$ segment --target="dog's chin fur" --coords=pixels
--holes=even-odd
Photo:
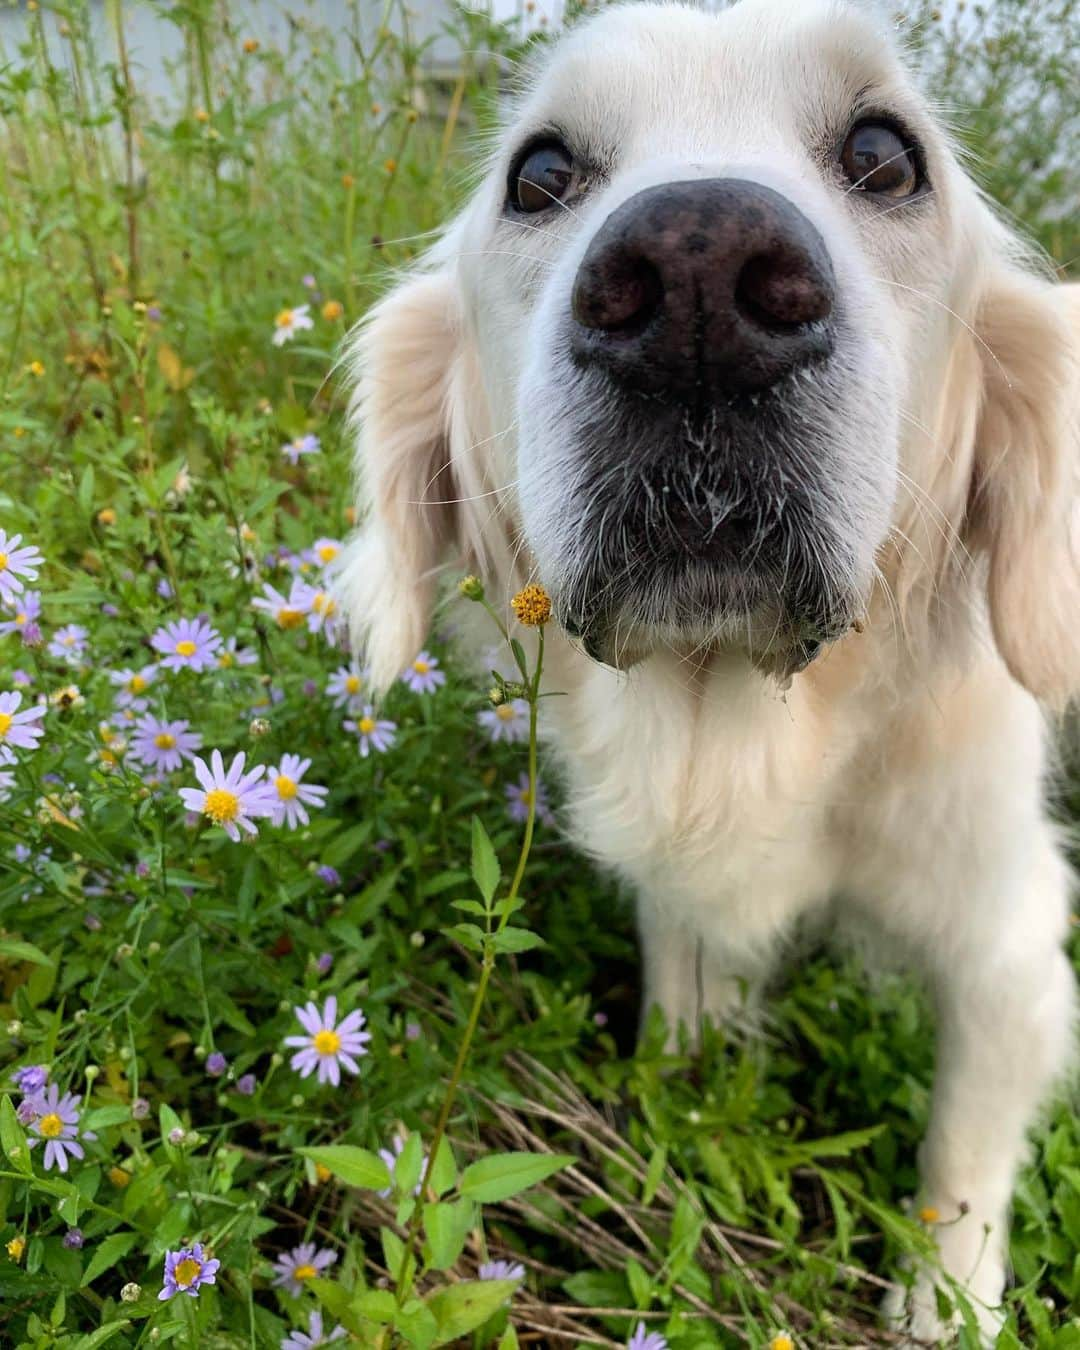
[[[1044,801],[1048,719],[1080,686],[1079,299],[1041,274],[971,185],[870,5],[838,0],[745,0],[720,14],[642,4],[607,10],[555,44],[520,95],[473,199],[420,266],[375,307],[352,341],[362,525],[341,562],[342,604],[377,691],[391,684],[425,640],[441,568],[477,571],[495,603],[538,576],[576,638],[549,629],[547,686],[565,696],[544,701],[540,728],[567,784],[567,826],[584,849],[628,879],[638,892],[647,1003],[659,1003],[671,1024],[730,1013],[760,990],[788,931],[831,901],[836,925],[877,931],[881,945],[929,979],[939,1012],[939,1068],[921,1167],[922,1202],[939,1210],[938,1247],[944,1272],[966,1284],[989,1343],[1004,1285],[1008,1204],[1028,1124],[1069,1055],[1075,980],[1062,950],[1072,882]],[[812,221],[832,254],[845,333],[821,376],[753,408],[717,406],[710,424],[629,398],[573,369],[562,337],[574,269],[604,216],[634,192],[674,178],[738,172],[785,192]],[[866,110],[894,113],[921,141],[932,191],[909,207],[883,209],[838,183],[831,151],[848,120]],[[550,127],[587,145],[599,169],[579,199],[519,228],[502,210],[508,164],[525,138]],[[893,1310],[915,1336],[943,1336],[930,1263]]]

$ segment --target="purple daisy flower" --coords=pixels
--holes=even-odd
[[[307,625],[310,632],[323,632],[327,641],[332,644],[336,643],[341,620],[337,602],[330,592],[312,587],[309,594],[309,611],[307,617]]]
[[[142,712],[148,707],[147,700],[141,696],[154,680],[159,672],[156,665],[147,665],[139,670],[125,669],[109,672],[108,677],[111,683],[119,689],[115,697],[115,706],[120,709],[130,708]]]
[[[319,438],[315,435],[311,433],[297,438],[281,446],[281,453],[294,468],[298,463],[301,457],[318,453],[322,450]]]
[[[21,547],[22,534],[10,536],[0,527],[0,598],[7,600],[23,591],[23,580],[37,580],[39,568],[43,565],[44,561],[38,547],[27,545]]]
[[[528,773],[522,773],[516,783],[506,784],[504,788],[508,813],[512,819],[520,823],[527,822],[531,798]],[[539,780],[536,786],[536,817],[548,826],[554,824],[554,817],[549,804],[545,787]]]
[[[477,1275],[480,1280],[523,1280],[525,1276],[525,1268],[521,1263],[499,1260],[484,1262],[478,1267]]]
[[[343,724],[344,728],[357,736],[359,743],[359,752],[362,757],[367,757],[373,750],[379,753],[384,753],[394,744],[397,727],[393,721],[375,719],[373,705],[365,705],[361,716],[355,720],[346,719]]]
[[[284,1289],[295,1298],[303,1293],[305,1282],[318,1275],[337,1261],[337,1254],[329,1249],[317,1249],[314,1243],[303,1243],[288,1252],[279,1254],[274,1261],[275,1276],[273,1284]]]
[[[41,643],[41,632],[39,622],[41,611],[41,594],[33,591],[24,591],[19,597],[8,596],[7,601],[13,611],[13,618],[0,622],[0,635],[18,634],[24,646],[33,647]]]
[[[299,579],[293,579],[288,596],[283,595],[275,588],[268,583],[264,584],[263,595],[252,600],[252,607],[269,615],[280,629],[292,630],[303,626],[309,611],[312,591],[311,587]]]
[[[310,1313],[307,1333],[295,1329],[280,1342],[280,1350],[312,1350],[345,1339],[348,1334],[342,1326],[336,1324],[330,1332],[325,1332],[321,1311],[315,1310]]]
[[[28,1140],[28,1147],[34,1147],[41,1139],[45,1141],[44,1166],[47,1171],[55,1165],[64,1174],[68,1169],[68,1155],[81,1160],[85,1154],[79,1139],[79,1107],[81,1096],[68,1093],[61,1096],[57,1085],[53,1082],[47,1090],[34,1099],[35,1117],[30,1125],[33,1137]],[[92,1132],[82,1131],[81,1138],[91,1140],[97,1137]]]
[[[130,744],[129,755],[157,772],[171,772],[180,768],[185,760],[194,758],[194,753],[202,748],[202,737],[200,733],[190,731],[188,720],[163,721],[148,713],[138,719]]]
[[[530,719],[529,703],[523,698],[514,698],[496,707],[484,709],[477,714],[477,721],[486,731],[493,742],[517,743],[528,739]]]
[[[15,1070],[12,1075],[12,1082],[18,1091],[25,1096],[34,1096],[43,1091],[48,1081],[48,1068],[44,1065],[27,1065]]]
[[[186,667],[196,671],[202,671],[213,665],[217,651],[221,646],[221,638],[214,628],[202,617],[194,619],[182,619],[170,623],[158,629],[151,638],[151,646],[162,655],[161,665],[166,668],[176,670]]]
[[[446,677],[444,672],[439,669],[439,660],[425,651],[421,651],[401,676],[402,681],[415,693],[434,693],[437,687],[445,683]]]
[[[15,763],[14,748],[34,750],[44,731],[39,722],[46,712],[43,704],[36,704],[21,712],[18,711],[22,700],[22,692],[0,692],[0,765]]]
[[[313,545],[311,551],[313,559],[318,565],[326,567],[337,559],[343,547],[341,541],[327,537],[320,537]]]
[[[306,806],[319,808],[324,805],[328,789],[324,786],[306,783],[302,781],[312,761],[293,754],[284,754],[279,765],[268,768],[266,778],[268,784],[276,795],[272,818],[274,825],[287,824],[290,829],[296,829],[298,825],[306,825],[310,822]]]
[[[326,693],[336,707],[347,707],[350,712],[357,712],[362,706],[362,693],[368,677],[367,670],[358,666],[354,661],[347,666],[341,666],[330,678],[326,687]]]
[[[363,1030],[365,1019],[363,1012],[358,1009],[350,1013],[337,1026],[337,998],[331,994],[326,1000],[321,1012],[313,1001],[293,1010],[307,1035],[285,1037],[285,1045],[299,1048],[290,1061],[290,1065],[304,1079],[317,1069],[319,1082],[339,1086],[342,1066],[353,1075],[359,1074],[356,1058],[367,1054],[366,1044],[371,1038],[371,1034]]]
[[[226,1072],[228,1065],[225,1055],[220,1052],[215,1051],[208,1056],[205,1062],[205,1069],[207,1074],[212,1077],[220,1077]]]
[[[218,655],[218,665],[223,668],[230,668],[234,666],[249,666],[257,663],[258,655],[254,649],[246,647],[239,647],[237,638],[233,636],[225,640],[224,644]]]
[[[226,773],[220,750],[214,749],[211,756],[211,767],[200,757],[194,756],[194,768],[202,789],[182,788],[179,794],[184,805],[189,811],[201,813],[223,828],[234,842],[240,841],[240,828],[252,835],[257,833],[256,819],[271,816],[275,804],[264,780],[265,766],[259,766],[244,774],[245,753],[237,753]]]
[[[216,1273],[220,1267],[220,1260],[206,1258],[202,1244],[194,1243],[191,1247],[167,1252],[164,1261],[164,1285],[158,1296],[159,1301],[165,1301],[180,1293],[196,1297],[203,1284],[216,1284]]]
[[[76,624],[67,624],[56,630],[47,648],[48,653],[56,659],[63,660],[70,664],[77,664],[83,655],[89,634],[86,629]]]
[[[644,1322],[640,1320],[628,1342],[627,1350],[668,1350],[668,1341],[663,1335],[657,1332],[649,1332]]]

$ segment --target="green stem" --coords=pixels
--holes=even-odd
[[[402,1262],[396,1282],[396,1300],[400,1308],[408,1295],[411,1282],[408,1275],[410,1259],[422,1223],[422,1200],[428,1189],[433,1168],[445,1135],[480,1017],[495,963],[495,953],[490,941],[485,946],[480,975],[463,1037],[459,1047],[436,1124],[420,1186],[419,1196],[408,1226]],[[544,658],[544,629],[540,627],[536,667],[529,685],[530,720],[528,769],[529,781],[528,813],[517,865],[496,930],[500,933],[507,924],[523,880],[534,834],[537,790],[537,721],[539,690]]]

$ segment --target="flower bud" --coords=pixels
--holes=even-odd
[[[475,575],[469,574],[462,578],[458,584],[459,593],[466,599],[478,602],[484,600],[484,590],[482,582]]]
[[[128,1303],[134,1303],[138,1301],[142,1293],[141,1286],[136,1283],[127,1283],[121,1289],[120,1296],[122,1301]]]

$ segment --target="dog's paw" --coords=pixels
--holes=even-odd
[[[964,1324],[964,1317],[958,1309],[943,1318],[939,1291],[931,1274],[923,1272],[910,1288],[900,1284],[893,1285],[882,1300],[881,1313],[886,1324],[903,1337],[901,1344],[908,1347],[934,1347],[954,1345],[959,1328]],[[988,1350],[995,1346],[1004,1320],[1001,1310],[981,1305],[972,1300],[970,1305],[978,1326],[982,1345]]]

